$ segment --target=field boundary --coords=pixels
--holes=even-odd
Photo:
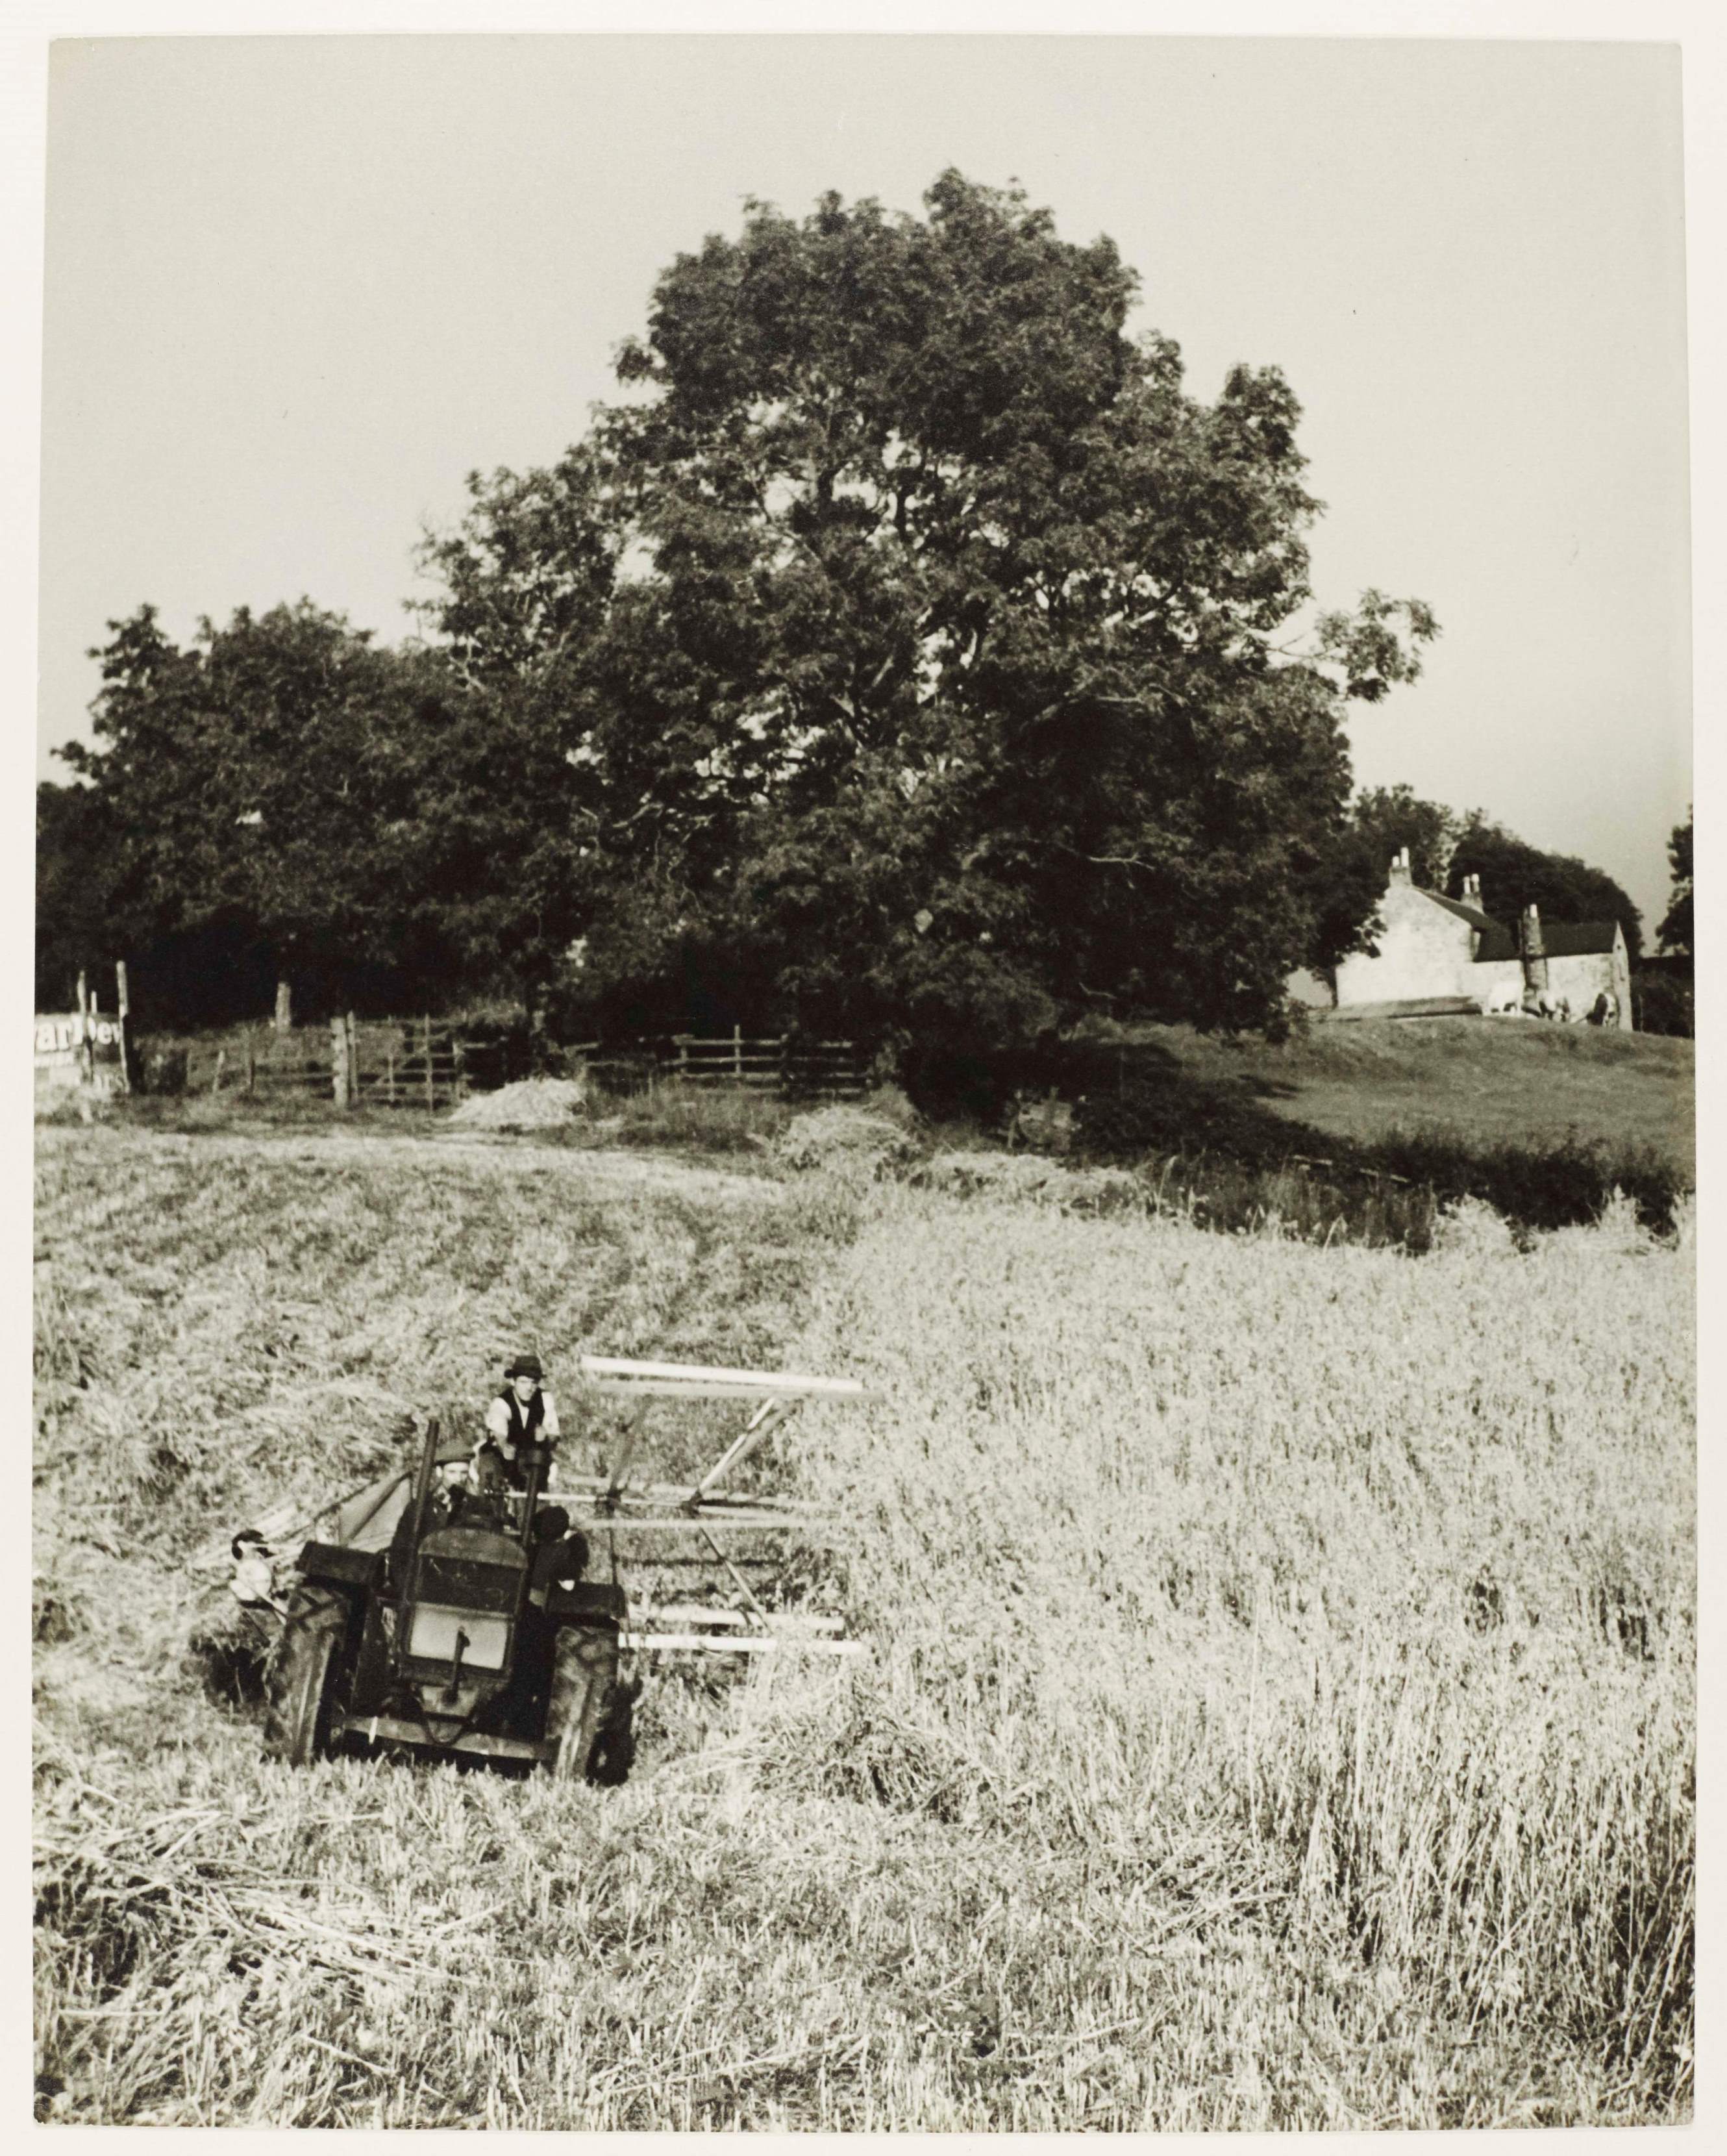
[[[290,1097],[331,1101],[338,1108],[384,1107],[436,1111],[458,1104],[472,1094],[495,1091],[523,1075],[520,1043],[471,1034],[464,1022],[424,1016],[361,1019],[351,1014],[279,1033],[267,1021],[238,1032],[196,1039],[182,1048],[164,1050],[141,1043],[145,1091],[279,1100]],[[856,1043],[793,1036],[746,1037],[735,1028],[729,1035],[643,1035],[577,1043],[559,1050],[568,1067],[586,1071],[607,1092],[631,1094],[667,1083],[701,1088],[734,1087],[797,1101],[858,1098],[868,1089]]]

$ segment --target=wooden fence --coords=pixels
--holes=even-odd
[[[238,1093],[258,1098],[314,1097],[331,1100],[339,1106],[372,1106],[435,1110],[453,1105],[468,1091],[467,1045],[456,1025],[425,1018],[359,1022],[351,1014],[322,1026],[298,1028],[281,1034],[269,1028],[196,1047],[188,1055],[185,1086],[189,1092]]]
[[[816,1041],[799,1037],[746,1038],[736,1029],[725,1036],[672,1035],[586,1045],[567,1052],[584,1064],[599,1086],[612,1094],[638,1094],[665,1084],[712,1087],[738,1086],[796,1100],[854,1098],[867,1090],[855,1047],[850,1041]]]
[[[736,1029],[730,1037],[674,1036],[665,1075],[680,1082],[709,1086],[731,1085],[774,1091],[786,1096],[853,1097],[865,1090],[852,1041],[815,1041],[792,1038],[746,1040]]]
[[[195,1045],[187,1053],[185,1086],[187,1091],[261,1098],[320,1098],[346,1106],[444,1109],[474,1091],[495,1091],[515,1073],[505,1042],[466,1039],[459,1023],[428,1018],[360,1020],[351,1014],[280,1034],[267,1026]],[[747,1039],[736,1029],[730,1036],[679,1035],[579,1044],[561,1051],[570,1061],[588,1068],[601,1087],[613,1092],[642,1091],[660,1083],[742,1086],[795,1099],[854,1098],[866,1089],[853,1043],[796,1038]]]

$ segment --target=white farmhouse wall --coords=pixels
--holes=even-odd
[[[1382,926],[1374,938],[1380,955],[1352,954],[1337,966],[1337,1003],[1340,1006],[1366,1003],[1479,994],[1478,968],[1473,963],[1471,930],[1468,922],[1413,886],[1394,881],[1378,903]]]
[[[1628,955],[1622,931],[1617,931],[1612,952],[1571,955],[1548,959],[1551,992],[1569,1000],[1574,1018],[1585,1018],[1602,990],[1613,995],[1618,1005],[1621,1029],[1629,1029],[1632,1024]]]
[[[1519,1008],[1525,985],[1524,972],[1520,960],[1514,958],[1475,963],[1471,969],[1474,984],[1468,992],[1481,1002],[1484,1010],[1491,1012],[1509,1007]]]
[[[1621,1029],[1631,1029],[1629,962],[1622,933],[1617,935],[1612,952],[1547,957],[1548,994],[1568,1002],[1573,1023],[1585,1020],[1603,988],[1617,998]],[[1510,1004],[1519,1004],[1525,980],[1521,962],[1514,958],[1474,964],[1471,970],[1474,984],[1468,990],[1489,1011]]]

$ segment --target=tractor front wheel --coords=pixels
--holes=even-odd
[[[305,1765],[328,1748],[332,1707],[346,1630],[347,1609],[340,1598],[326,1589],[300,1588],[293,1596],[269,1674],[264,1743],[264,1756],[295,1765]]]
[[[554,1670],[547,1714],[547,1734],[557,1743],[551,1770],[558,1779],[593,1779],[595,1743],[608,1724],[615,1702],[618,1655],[617,1635],[607,1629],[570,1627],[560,1630],[556,1645]]]

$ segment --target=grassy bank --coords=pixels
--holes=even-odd
[[[1093,1220],[887,1185],[854,1199],[817,1174],[779,1184],[627,1153],[95,1130],[43,1134],[38,1204],[38,2034],[45,2110],[85,2122],[438,2126],[1026,2128],[1494,2124],[1675,2119],[1689,2104],[1694,1637],[1691,1255],[1688,1236],[1655,1245],[1622,1209],[1519,1255],[1491,1217],[1466,1212],[1430,1258],[1200,1233],[1173,1219]],[[876,1649],[868,1666],[764,1665],[739,1687],[659,1679],[645,1701],[643,1766],[620,1791],[348,1761],[297,1773],[263,1764],[253,1716],[223,1689],[185,1550],[264,1498],[360,1477],[388,1451],[402,1409],[478,1401],[495,1359],[525,1331],[556,1367],[582,1346],[729,1362],[794,1358],[874,1378],[884,1407],[812,1419],[783,1465],[845,1517],[854,1617]],[[659,1456],[696,1437],[670,1421]]]
[[[1667,1159],[1683,1182],[1695,1178],[1694,1044],[1689,1040],[1512,1019],[1447,1019],[1307,1024],[1280,1045],[1247,1037],[1233,1043],[1177,1027],[1139,1027],[1125,1038],[1117,1062],[1115,1043],[1098,1043],[1099,1072],[1106,1082],[1115,1069],[1225,1091],[1326,1135],[1371,1144],[1392,1133],[1441,1127],[1484,1149],[1508,1145],[1544,1147],[1562,1140],[1622,1148],[1647,1147]]]

